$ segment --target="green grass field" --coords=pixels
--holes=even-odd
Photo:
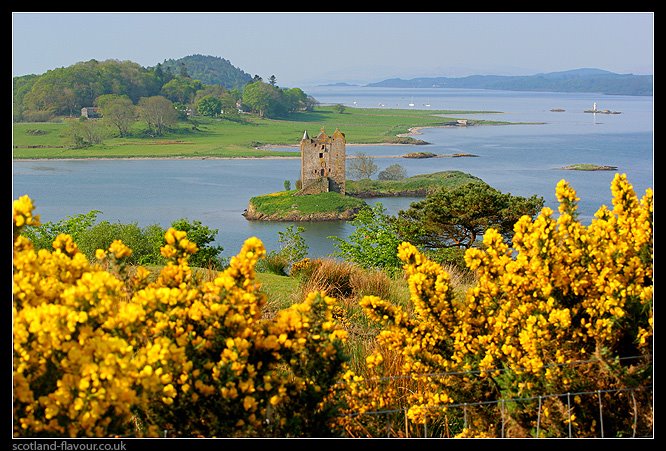
[[[417,139],[397,137],[415,127],[437,127],[456,120],[454,116],[482,112],[473,111],[379,109],[348,108],[342,113],[338,113],[330,106],[321,106],[310,112],[298,112],[282,120],[263,119],[250,115],[242,115],[240,120],[217,119],[201,117],[179,123],[171,132],[160,138],[145,137],[143,122],[137,122],[132,130],[132,136],[124,138],[114,137],[114,130],[110,128],[102,143],[80,149],[70,149],[67,135],[72,119],[63,118],[60,122],[38,123],[13,123],[13,159],[71,158],[159,158],[254,157],[273,157],[296,156],[293,152],[276,149],[263,149],[262,146],[298,146],[304,131],[315,137],[323,127],[329,135],[337,128],[344,133],[349,144],[416,143]],[[487,125],[510,124],[502,121],[474,121],[474,125]]]

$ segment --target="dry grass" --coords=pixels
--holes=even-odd
[[[353,263],[324,258],[309,261],[307,265],[299,270],[297,276],[300,281],[299,289],[293,293],[299,302],[311,291],[323,291],[338,301],[334,315],[343,325],[349,334],[349,340],[346,347],[352,369],[365,377],[365,358],[377,349],[378,344],[376,338],[382,326],[370,320],[363,311],[358,302],[366,295],[375,295],[403,308],[407,312],[411,311],[412,306],[407,282],[403,275],[392,278],[382,271],[365,269]],[[452,288],[458,303],[463,304],[467,289],[475,284],[476,280],[472,272],[462,270],[454,265],[444,265],[443,267],[449,274]],[[385,361],[383,366],[389,375],[399,375],[403,359],[394,352],[382,349]],[[408,390],[406,386],[401,390]]]

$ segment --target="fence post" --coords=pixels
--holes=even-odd
[[[571,416],[572,418],[571,408],[570,397],[570,393],[567,393],[567,398],[568,414],[569,418],[568,419],[568,426],[569,438],[573,437],[572,436],[572,427],[571,425],[572,421]]]
[[[504,399],[501,399],[500,409],[501,409],[502,426],[501,433],[501,438],[504,438],[505,423],[504,406]]]
[[[632,438],[636,438],[637,424],[637,407],[633,389],[632,388],[631,392],[634,414],[634,421],[632,429],[633,429],[633,433]]]
[[[599,390],[597,391],[599,404],[600,425],[601,434],[601,438],[604,438],[603,418],[602,409],[601,391]]]
[[[542,398],[540,395],[538,398],[538,410],[537,421],[536,434],[536,438],[539,438],[540,428],[540,420],[541,410]]]
[[[404,408],[405,429],[405,437],[408,438],[409,438],[408,425],[408,419],[407,412],[407,408]]]

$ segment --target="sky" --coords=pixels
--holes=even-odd
[[[393,78],[482,75],[528,75],[584,68],[596,68],[618,73],[654,74],[654,12],[547,12],[543,13],[459,12],[386,12],[382,13],[340,12],[176,12],[172,13],[144,12],[46,13],[13,11],[12,16],[12,76],[34,74],[92,59],[132,61],[148,68],[166,60],[197,54],[220,57],[252,76],[257,75],[266,80],[273,74],[281,87],[302,87],[339,82],[362,84]]]

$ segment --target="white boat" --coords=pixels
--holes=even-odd
[[[411,101],[408,105],[408,106],[412,107],[416,105],[413,103],[413,97]]]

